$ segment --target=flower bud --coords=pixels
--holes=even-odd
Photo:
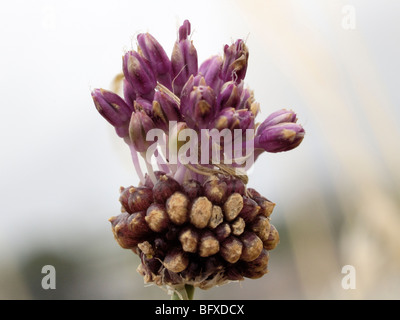
[[[148,148],[153,142],[146,140],[146,136],[147,132],[155,127],[154,123],[150,117],[143,110],[139,110],[139,111],[132,114],[129,126],[129,134],[131,141],[135,148],[139,152],[145,152]]]
[[[304,129],[301,125],[294,123],[280,123],[275,125],[267,127],[261,132],[258,132],[254,140],[254,147],[263,149],[268,152],[274,153],[292,150],[298,146],[302,141],[304,137],[305,133]]]
[[[215,128],[219,130],[228,129],[234,132],[235,129],[241,129],[243,134],[247,132],[244,130],[254,128],[254,116],[251,112],[246,109],[236,110],[233,108],[226,108],[221,111],[213,122],[210,128]]]
[[[187,39],[191,32],[189,20],[185,20],[183,24],[179,29],[179,36],[178,40],[175,44],[173,50],[171,58],[172,69],[173,75],[173,92],[179,96],[184,85],[187,81],[191,75],[196,75],[198,71],[198,61],[197,52],[191,40]]]
[[[166,87],[171,90],[171,63],[165,51],[158,41],[154,37],[148,33],[141,33],[137,37],[139,48],[140,53],[149,61],[157,80]]]
[[[156,79],[153,71],[150,65],[148,60],[141,56],[138,52],[134,51],[129,51],[124,55],[123,60],[123,72],[127,81],[129,82],[135,91],[136,95],[147,97],[151,97],[153,93],[156,86]]]
[[[257,129],[258,132],[262,132],[265,128],[282,123],[296,123],[297,119],[296,115],[293,111],[289,111],[285,109],[280,110],[276,111],[275,112],[271,114],[261,123]]]
[[[123,93],[124,99],[131,109],[133,110],[134,102],[136,99],[136,95],[135,91],[130,82],[125,79],[127,78],[124,78],[123,81]]]
[[[237,109],[238,106],[240,102],[240,98],[241,94],[240,89],[235,83],[234,81],[229,81],[224,83],[218,95],[217,100],[217,106],[218,110],[222,110],[226,108],[232,108]]]
[[[229,46],[225,44],[224,51],[224,57],[222,69],[221,73],[221,77],[224,82],[233,80],[236,83],[240,83],[241,80],[243,80],[246,74],[249,54],[247,47],[243,41],[244,40],[239,39],[233,44]]]
[[[216,99],[214,91],[211,87],[207,86],[203,77],[198,86],[192,86],[194,81],[192,76],[184,87],[182,91],[181,104],[181,112],[187,124],[191,128],[200,129],[207,128],[210,122],[215,116]]]
[[[222,68],[222,64],[223,62],[221,57],[219,56],[213,56],[202,63],[199,68],[199,74],[200,74],[204,77],[206,84],[212,88],[215,92],[219,92],[222,84],[222,81],[220,77],[220,73]]]
[[[95,106],[98,111],[108,122],[116,128],[117,133],[120,137],[124,137],[128,136],[128,130],[129,122],[133,109],[128,106],[123,99],[116,94],[110,91],[102,89],[96,89],[91,93]]]
[[[169,127],[169,122],[174,121],[181,122],[181,116],[180,112],[179,107],[175,101],[168,95],[161,91],[157,91],[154,96],[154,100],[152,104],[152,112],[155,124],[159,127],[163,129],[164,131],[168,131]]]

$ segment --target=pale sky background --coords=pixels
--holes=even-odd
[[[25,263],[37,252],[49,250],[76,262],[78,277],[87,279],[80,291],[74,287],[68,297],[121,299],[163,298],[165,293],[157,288],[143,288],[143,281],[136,273],[137,262],[131,253],[118,247],[113,238],[107,219],[119,211],[119,187],[138,184],[127,148],[93,106],[90,90],[99,87],[109,89],[114,76],[121,71],[121,56],[125,51],[136,47],[136,34],[150,31],[170,54],[177,35],[177,29],[185,19],[190,19],[193,31],[192,38],[201,62],[213,54],[222,54],[224,45],[241,38],[246,39],[250,54],[246,83],[254,90],[256,99],[261,105],[260,121],[276,109],[289,108],[295,110],[307,133],[302,146],[288,153],[263,155],[257,162],[248,184],[278,204],[270,222],[284,229],[275,259],[271,253],[270,273],[258,281],[250,280],[198,293],[198,297],[263,299],[284,298],[400,298],[400,256],[399,252],[400,202],[400,130],[397,121],[400,117],[400,94],[398,88],[400,45],[399,1],[360,0],[356,1],[279,0],[263,1],[127,1],[1,1],[0,13],[0,299],[35,298],[23,272]],[[352,291],[341,288],[341,267],[352,264],[357,269],[357,289]],[[346,29],[346,5],[355,10],[355,29]]]

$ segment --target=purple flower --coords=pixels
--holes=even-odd
[[[229,46],[225,44],[224,51],[224,59],[222,68],[221,75],[222,80],[226,81],[230,81],[232,80],[239,84],[241,80],[243,80],[246,74],[248,62],[249,53],[247,47],[243,41],[244,40],[239,39],[233,44]]]
[[[179,37],[174,46],[171,58],[172,69],[173,79],[172,85],[174,93],[179,96],[183,87],[191,75],[196,75],[198,71],[198,61],[197,52],[191,40],[187,39],[191,31],[191,27],[189,21],[185,20],[183,24],[179,29]]]
[[[205,81],[208,86],[212,87],[215,92],[219,92],[220,89],[222,84],[222,79],[221,81],[220,75],[222,68],[223,61],[221,57],[217,55],[210,58],[206,60],[200,65],[199,70],[199,74],[200,74],[204,77]]]
[[[191,76],[182,91],[181,102],[181,111],[185,121],[190,128],[197,129],[207,128],[210,122],[213,118],[215,114],[216,104],[216,98],[214,90],[210,87],[206,85],[204,78],[201,79],[198,86],[194,86],[194,78]]]
[[[295,123],[289,122],[283,122],[285,123],[280,123],[270,126],[265,127],[262,131],[258,131],[254,141],[254,147],[263,149],[268,152],[274,153],[292,150],[298,146],[302,141],[305,135],[305,131],[301,125]]]
[[[124,55],[123,60],[123,72],[126,79],[130,84],[134,90],[137,96],[148,97],[152,97],[154,94],[154,90],[156,86],[156,79],[153,71],[148,60],[144,58],[138,53],[135,51],[129,51]]]
[[[146,140],[146,136],[147,132],[155,127],[155,126],[152,120],[142,109],[132,114],[129,125],[129,136],[132,143],[136,151],[141,152],[145,152],[152,143]]]
[[[163,92],[158,91],[155,93],[154,100],[152,106],[153,120],[157,127],[167,131],[169,127],[169,122],[174,121],[181,122],[181,116],[178,104],[174,99],[167,94]]]
[[[172,91],[171,80],[171,62],[162,46],[160,44],[153,36],[148,33],[142,33],[137,36],[139,47],[139,52],[149,61],[153,71],[158,81]]]
[[[215,128],[219,130],[228,129],[232,131],[236,129],[240,129],[244,131],[244,134],[246,129],[254,129],[254,115],[249,111],[245,109],[237,110],[233,108],[226,108],[221,111],[213,122],[213,126],[209,129]]]
[[[281,123],[290,122],[295,123],[297,120],[296,114],[292,111],[286,110],[287,109],[282,109],[277,111],[276,111],[269,115],[258,128],[258,132],[259,132],[263,131],[266,127],[274,125]]]
[[[122,138],[128,136],[128,127],[130,119],[133,109],[128,106],[121,97],[114,93],[110,91],[102,89],[94,89],[91,94],[95,105],[98,111],[110,124],[114,126],[116,130],[118,135]]]

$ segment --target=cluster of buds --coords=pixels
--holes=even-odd
[[[248,181],[243,158],[257,158],[263,152],[273,153],[292,150],[302,142],[305,133],[293,111],[284,109],[274,112],[260,124],[255,121],[261,107],[255,100],[253,92],[244,85],[249,55],[248,49],[244,41],[240,39],[230,45],[224,46],[222,55],[214,55],[198,66],[197,52],[190,37],[191,31],[190,23],[186,19],[180,29],[170,58],[158,41],[150,33],[138,34],[137,39],[138,48],[127,52],[122,58],[123,82],[123,96],[105,89],[93,89],[92,97],[99,113],[115,128],[116,132],[129,146],[136,171],[140,180],[139,186],[121,187],[120,201],[122,206],[120,214],[110,219],[114,236],[122,248],[130,249],[140,256],[141,263],[137,270],[143,275],[146,282],[178,288],[188,284],[205,289],[231,281],[247,278],[259,278],[267,272],[269,253],[279,242],[278,230],[270,223],[270,217],[275,204],[246,185]],[[146,160],[146,173],[141,170],[138,154]],[[156,158],[158,167],[156,171],[151,164],[152,157]],[[208,156],[210,151],[217,155],[218,162]],[[201,144],[192,138],[202,136]],[[171,150],[187,157],[177,157]],[[220,140],[211,139],[216,132]]]

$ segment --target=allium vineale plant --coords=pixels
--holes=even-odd
[[[215,55],[198,65],[197,52],[190,37],[191,24],[186,19],[180,29],[170,58],[158,41],[148,33],[138,34],[137,39],[138,49],[129,51],[123,56],[123,96],[105,89],[92,90],[92,97],[97,110],[115,129],[117,135],[123,139],[130,149],[134,166],[140,180],[139,186],[120,187],[121,213],[110,218],[113,233],[119,245],[123,248],[131,250],[140,257],[141,262],[137,270],[144,277],[144,281],[168,288],[175,299],[192,299],[194,287],[206,289],[232,281],[261,278],[268,270],[269,251],[275,248],[279,241],[278,231],[270,222],[275,204],[252,188],[247,187],[248,181],[246,171],[263,152],[275,153],[290,150],[298,146],[303,139],[305,132],[293,111],[284,109],[273,112],[261,124],[256,122],[260,107],[251,90],[244,83],[249,57],[249,51],[244,41],[240,39],[230,45],[223,46],[223,55]],[[146,173],[142,171],[139,157],[144,157],[146,165]]]

